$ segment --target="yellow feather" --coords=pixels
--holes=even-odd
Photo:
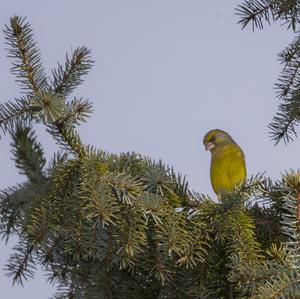
[[[219,196],[233,189],[235,185],[242,182],[246,177],[246,169],[244,156],[241,150],[236,144],[230,144],[225,146],[221,150],[217,151],[212,154],[211,163],[210,173],[212,186],[216,194]]]

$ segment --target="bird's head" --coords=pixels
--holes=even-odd
[[[206,133],[203,139],[203,143],[205,147],[205,149],[210,151],[213,152],[217,149],[223,147],[223,146],[228,144],[235,143],[231,136],[229,134],[222,130],[218,129],[213,129],[215,130],[210,130],[210,131]]]

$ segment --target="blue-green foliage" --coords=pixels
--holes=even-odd
[[[161,161],[155,161],[135,153],[111,154],[84,144],[76,130],[77,126],[86,120],[92,111],[90,102],[81,98],[69,99],[70,95],[83,80],[92,65],[90,50],[84,47],[78,48],[53,70],[51,79],[45,74],[30,26],[22,18],[14,16],[4,31],[9,48],[9,55],[13,60],[13,71],[25,94],[20,100],[12,101],[0,106],[0,126],[4,133],[10,133],[13,158],[21,174],[25,175],[25,183],[1,191],[0,196],[0,234],[7,240],[13,235],[19,239],[7,263],[7,272],[14,282],[23,284],[24,279],[32,278],[37,264],[47,271],[50,282],[57,282],[58,288],[54,298],[241,298],[292,298],[298,294],[298,208],[297,195],[298,173],[287,174],[281,181],[274,184],[260,175],[255,176],[229,193],[218,203],[209,197],[190,190],[186,178]],[[60,147],[61,151],[54,154],[50,162],[45,160],[43,149],[34,131],[35,122],[43,124],[50,136]]]

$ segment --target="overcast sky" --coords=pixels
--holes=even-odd
[[[248,175],[263,171],[272,178],[276,179],[286,170],[298,168],[299,140],[286,146],[282,143],[275,147],[269,138],[267,126],[276,112],[279,102],[275,97],[274,85],[281,69],[276,54],[292,40],[293,35],[282,26],[268,26],[262,31],[252,32],[250,27],[242,32],[234,8],[242,1],[154,0],[60,1],[20,1],[0,1],[0,27],[8,23],[10,17],[16,14],[26,17],[31,24],[42,53],[42,59],[48,72],[58,61],[63,62],[66,53],[79,46],[84,45],[92,49],[92,56],[95,61],[94,68],[86,78],[86,82],[72,94],[93,100],[95,112],[88,123],[80,128],[83,141],[113,153],[134,151],[163,161],[187,176],[192,189],[215,197],[210,184],[209,173],[210,153],[203,151],[202,138],[209,129],[218,128],[228,131],[246,153]],[[41,272],[37,272],[37,279],[26,282],[23,289],[19,286],[11,287],[11,280],[4,277],[4,271],[0,271],[1,298],[11,299],[28,298],[49,298],[53,290],[45,281]],[[3,33],[0,38],[0,61],[1,103],[19,96],[19,89],[10,73],[10,62],[6,55]],[[17,172],[10,158],[9,137],[0,140],[1,190],[24,180]],[[39,128],[39,136],[49,158],[57,148],[49,135]],[[1,242],[0,266],[2,270],[8,257],[13,241],[7,247]]]

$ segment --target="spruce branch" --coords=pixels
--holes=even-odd
[[[56,235],[52,234],[49,238],[49,236],[47,236],[47,240],[43,245],[43,252],[41,258],[41,264],[44,266],[51,266],[51,263],[54,262],[54,257],[56,253],[57,250],[59,250],[61,245],[62,245],[64,237],[64,235],[63,233],[59,233]]]
[[[289,272],[284,273],[279,277],[274,278],[265,283],[265,285],[259,287],[256,296],[251,297],[254,298],[270,299],[285,298],[298,298],[300,295],[300,276],[295,270],[289,269]]]
[[[280,75],[278,80],[279,82],[275,85],[278,91],[278,97],[286,101],[288,97],[293,97],[294,93],[298,91],[300,87],[300,38],[299,34],[290,45],[285,49],[279,53],[279,60],[282,65],[283,63],[283,69]]]
[[[152,192],[159,195],[164,196],[165,192],[174,189],[175,183],[172,179],[173,179],[172,175],[169,174],[174,173],[172,169],[168,166],[164,164],[161,160],[157,163],[148,158],[147,163],[147,167],[143,176],[143,183],[145,187],[145,191],[150,192]]]
[[[120,212],[120,208],[116,199],[111,192],[110,188],[108,188],[102,185],[87,184],[82,187],[82,192],[87,195],[81,197],[87,201],[86,207],[85,205],[84,209],[86,214],[86,219],[92,221],[94,226],[97,227],[106,225],[110,224],[116,224],[113,222],[117,219]]]
[[[191,194],[188,188],[188,185],[184,177],[183,178],[180,174],[176,174],[173,168],[167,165],[160,160],[156,162],[146,157],[146,163],[144,171],[141,177],[142,182],[144,191],[156,194],[165,197],[169,197],[169,202],[173,204],[174,207],[178,207],[186,204]]]
[[[299,250],[300,240],[300,207],[299,200],[300,196],[299,192],[300,180],[300,176],[299,172],[290,172],[292,173],[287,173],[283,176],[282,187],[285,193],[283,197],[284,205],[283,204],[284,211],[281,216],[283,217],[281,222],[282,226],[282,232],[288,237],[288,241],[286,243],[287,248],[290,252],[290,258],[294,268],[300,268],[300,254]]]
[[[191,219],[187,219],[186,226],[191,228],[188,232],[188,237],[186,240],[186,245],[183,251],[177,261],[176,264],[180,266],[185,266],[187,270],[190,268],[194,268],[205,262],[206,259],[209,254],[211,237],[210,234],[212,228],[208,227],[204,221],[195,221],[195,218],[191,217]]]
[[[68,154],[64,152],[60,151],[59,151],[55,153],[54,154],[52,158],[49,163],[45,172],[49,178],[50,177],[51,177],[55,171],[56,167],[60,167],[58,166],[61,165],[68,159]]]
[[[138,257],[142,255],[143,249],[147,243],[146,230],[145,220],[140,210],[134,206],[127,206],[124,211],[123,216],[119,218],[118,224],[115,230],[116,232],[116,242],[118,246],[118,250],[117,253],[120,259],[120,269],[133,269],[135,265],[138,260]]]
[[[58,121],[53,124],[49,124],[47,127],[47,132],[52,135],[56,142],[60,147],[68,152],[72,153],[75,157],[83,158],[86,157],[87,153],[87,149],[83,143],[82,142],[79,135],[73,128],[67,127],[62,123]]]
[[[77,181],[78,177],[77,177],[81,162],[77,159],[70,159],[68,160],[63,160],[57,164],[55,168],[52,172],[51,180],[51,184],[48,188],[47,197],[47,202],[52,202],[60,201],[63,193],[66,192],[69,194],[69,190],[64,189],[67,185],[71,186],[72,191],[76,192],[75,187],[77,187],[78,182]]]
[[[143,214],[147,224],[150,220],[151,218],[157,224],[162,222],[162,218],[164,215],[164,208],[165,210],[167,204],[163,197],[159,196],[158,195],[145,192],[144,192],[139,195],[138,195],[136,199],[136,203],[139,207]]]
[[[296,135],[295,128],[299,122],[299,102],[300,82],[299,78],[300,74],[300,58],[299,43],[300,39],[298,35],[295,40],[284,50],[279,54],[279,58],[284,67],[275,86],[278,92],[278,97],[285,102],[279,105],[279,110],[274,117],[272,121],[269,125],[271,138],[277,144],[282,140],[286,143],[293,139],[292,135]],[[295,31],[300,21],[300,2],[297,0],[245,0],[243,4],[238,6],[237,13],[240,17],[239,23],[241,23],[243,28],[252,22],[252,29],[257,28],[262,29],[264,20],[269,24],[273,21],[281,20]]]
[[[112,190],[119,202],[125,203],[129,205],[131,205],[133,200],[135,199],[137,195],[141,193],[141,182],[136,178],[132,177],[132,176],[125,173],[116,173],[110,172],[112,173],[107,173],[99,177],[99,183],[102,184],[106,185],[111,186]]]
[[[275,144],[279,143],[282,139],[286,143],[293,139],[293,135],[297,137],[296,131],[296,127],[299,123],[300,119],[300,79],[299,81],[300,73],[300,39],[299,35],[288,47],[279,54],[280,60],[284,67],[279,77],[279,81],[276,85],[278,92],[278,98],[284,101],[279,106],[278,111],[269,125],[271,138],[275,141]]]
[[[17,283],[23,285],[23,279],[28,280],[28,278],[33,278],[35,267],[35,263],[33,257],[33,252],[34,248],[33,244],[30,244],[22,240],[14,249],[16,252],[11,256],[9,261],[7,265],[6,264],[6,269],[9,273],[5,274],[9,277],[13,277],[13,284]]]
[[[279,247],[272,245],[271,249],[267,251],[268,259],[264,261],[260,261],[255,267],[240,267],[240,270],[247,282],[245,282],[248,286],[251,294],[250,298],[298,298],[300,294],[300,282],[299,269],[300,265],[299,244],[299,217],[300,213],[299,206],[300,177],[298,172],[291,171],[283,176],[282,180],[273,185],[270,191],[270,199],[280,198],[283,202],[281,216],[282,231],[287,237],[287,241]]]
[[[86,117],[91,110],[91,106],[88,101],[76,100],[76,99],[66,105],[64,99],[58,94],[53,94],[53,92],[48,91],[42,92],[31,103],[31,107],[37,110],[35,117],[42,120],[46,127],[47,132],[50,133],[57,143],[60,146],[68,152],[68,151],[81,158],[87,154],[87,150],[83,144],[77,132],[74,128],[74,125],[80,121],[84,121]]]
[[[33,34],[29,23],[26,23],[26,19],[18,16],[15,16],[10,19],[10,26],[6,25],[3,31],[6,39],[6,43],[9,47],[9,53],[8,57],[13,59],[12,73],[16,75],[16,81],[21,84],[22,89],[28,94],[37,94],[38,92],[47,88],[47,82],[43,67],[40,58],[40,52],[36,45],[36,43],[33,38]]]
[[[279,110],[273,118],[273,121],[267,126],[271,129],[270,134],[272,140],[277,144],[282,140],[287,144],[288,142],[293,141],[293,136],[297,136],[296,130],[296,126],[298,126],[300,119],[300,95],[298,92],[290,98],[286,99],[286,102],[280,104],[278,110]]]
[[[90,51],[85,47],[78,48],[72,53],[72,59],[66,58],[66,63],[64,69],[60,64],[58,70],[53,70],[53,85],[49,90],[43,68],[40,59],[40,53],[36,46],[29,23],[25,23],[25,19],[15,15],[10,22],[10,26],[6,26],[4,31],[9,49],[9,57],[14,59],[12,72],[17,75],[17,81],[20,82],[23,88],[31,97],[29,108],[21,106],[16,108],[10,102],[6,106],[1,106],[0,115],[0,126],[7,124],[11,126],[15,116],[32,110],[36,111],[35,117],[48,125],[48,129],[54,132],[58,143],[71,150],[79,156],[84,156],[84,149],[78,135],[72,128],[68,128],[63,123],[61,118],[66,108],[70,113],[70,117],[73,121],[79,121],[85,118],[91,110],[90,106],[87,102],[81,101],[73,101],[69,106],[65,107],[65,102],[64,97],[73,90],[76,86],[82,82],[81,77],[86,74],[93,64],[90,58]],[[20,112],[15,110],[19,107]],[[75,120],[75,116],[80,118]],[[74,111],[70,111],[71,107]],[[54,91],[51,91],[53,86]]]
[[[282,273],[288,270],[289,272],[290,265],[288,261],[288,255],[286,249],[283,245],[278,245],[272,244],[271,248],[265,252],[267,255],[265,259],[261,259],[255,262],[250,264],[246,262],[240,261],[240,259],[236,257],[232,259],[235,270],[231,272],[229,277],[230,281],[238,282],[237,287],[238,289],[245,298],[270,298],[270,286],[274,287],[274,283],[276,284],[282,277]],[[263,292],[266,297],[261,297]]]
[[[248,24],[248,23],[252,22],[252,29],[254,30],[255,27],[262,29],[263,27],[263,20],[267,21],[270,25],[270,19],[274,21],[274,13],[273,11],[275,4],[279,1],[275,0],[246,0],[243,5],[238,5],[238,6],[237,10],[236,8],[237,14],[240,18],[239,22],[242,26],[242,28],[245,28]]]
[[[93,61],[91,59],[91,51],[85,47],[77,47],[71,55],[71,60],[67,54],[66,57],[66,61],[64,66],[59,63],[57,69],[52,70],[52,74],[53,78],[51,82],[52,87],[51,87],[56,94],[58,93],[65,97],[67,97],[77,86],[83,82],[82,76],[87,74],[93,65]]]
[[[90,100],[85,100],[82,98],[76,99],[78,98],[75,98],[71,101],[66,103],[65,110],[63,115],[61,118],[60,122],[71,127],[79,124],[79,122],[86,122],[86,120],[90,115],[93,112],[92,105],[89,101]]]
[[[12,134],[12,141],[11,145],[15,163],[16,167],[19,169],[21,174],[25,174],[31,182],[38,183],[44,180],[43,169],[46,162],[41,144],[37,140],[36,136],[30,127],[24,127],[18,126]]]
[[[32,112],[35,110],[30,106],[30,102],[27,98],[23,97],[24,98],[17,99],[13,102],[14,101],[10,101],[4,104],[0,104],[0,127],[2,130],[4,134],[8,131],[8,132],[12,132],[16,125],[16,124],[20,123],[27,124],[28,125],[31,121],[33,117],[32,116]]]
[[[65,110],[65,102],[64,98],[59,95],[56,95],[49,91],[42,91],[37,93],[36,97],[30,101],[30,106],[36,111],[34,117],[35,115],[35,118],[43,122],[45,125],[56,122],[57,120],[61,118]]]
[[[64,98],[58,94],[54,94],[50,91],[44,91],[46,92],[41,92],[31,101],[30,106],[35,112],[35,118],[42,121],[46,127],[46,129],[56,141],[59,146],[79,157],[84,157],[87,153],[87,151],[74,127],[79,121],[83,122],[92,110],[91,105],[87,100],[75,99],[69,103],[66,104]]]
[[[239,22],[244,29],[250,22],[252,25],[252,29],[258,28],[263,30],[264,22],[270,23],[279,19],[288,24],[288,28],[296,29],[296,26],[299,22],[299,4],[297,0],[245,0],[243,4],[239,5],[236,10],[236,13],[240,18]]]
[[[1,216],[0,221],[0,234],[7,242],[9,238],[13,233],[17,233],[19,230],[19,225],[23,217],[23,211],[24,205],[27,200],[26,195],[28,195],[29,191],[26,184],[18,184],[18,185],[11,187],[1,191],[0,196],[0,212]]]

